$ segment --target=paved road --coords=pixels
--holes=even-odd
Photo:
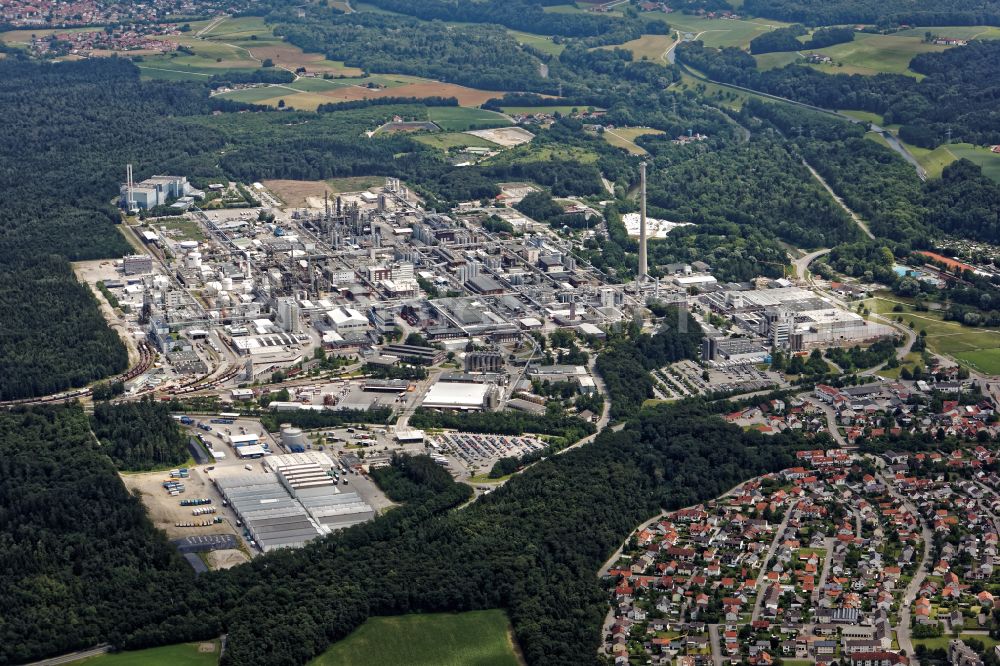
[[[827,537],[824,541],[824,547],[826,551],[819,579],[816,584],[812,596],[813,606],[817,607],[821,597],[823,585],[825,585],[829,575],[835,540],[833,537]]]
[[[709,624],[708,628],[713,661],[716,666],[722,666],[723,662],[723,655],[718,624]]]
[[[826,415],[828,426],[828,431],[832,438],[842,447],[846,447],[849,445],[844,436],[840,432],[836,422],[836,414],[830,406],[809,394],[799,396],[810,404],[820,409]]]
[[[914,649],[911,638],[910,632],[911,615],[910,608],[916,598],[917,594],[927,575],[927,569],[932,538],[932,533],[926,523],[920,516],[915,506],[904,496],[898,492],[888,476],[883,471],[883,478],[892,496],[901,502],[903,506],[920,520],[923,544],[923,552],[915,574],[906,588],[901,601],[900,621],[896,629],[897,640],[900,648],[909,656],[911,664],[917,663],[914,657]]]
[[[103,645],[87,650],[78,651],[56,657],[34,662],[26,666],[57,666],[63,664],[67,664],[87,658],[99,656],[108,653],[111,649],[109,645]]]
[[[751,621],[758,620],[764,598],[766,574],[768,573],[771,560],[772,560],[786,528],[792,512],[792,508],[790,506],[785,512],[782,520],[777,529],[761,566],[761,569],[756,582],[757,594],[754,604]]]

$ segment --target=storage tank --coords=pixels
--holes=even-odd
[[[222,290],[225,291],[233,291],[233,279],[230,277],[225,277],[221,280]]]
[[[286,449],[291,450],[295,447],[301,447],[303,450],[308,444],[306,436],[300,428],[294,427],[289,424],[281,424],[281,440],[283,445]]]
[[[199,244],[197,241],[191,240],[187,240],[185,241],[181,241],[179,244],[180,247],[185,250],[196,250]]]
[[[222,290],[222,286],[220,282],[216,281],[211,281],[206,283],[205,288],[207,295],[213,296],[217,294]]]

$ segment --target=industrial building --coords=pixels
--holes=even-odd
[[[143,275],[150,274],[153,270],[152,257],[148,255],[140,254],[128,255],[124,256],[122,265],[123,269],[124,276]]]
[[[502,371],[504,366],[504,359],[503,354],[497,351],[480,351],[476,352],[469,352],[465,358],[465,368],[467,372],[476,372],[497,373]]]
[[[256,474],[231,475],[214,478],[214,483],[258,546],[264,552],[284,547],[300,547],[320,534],[317,524],[311,519],[302,505],[293,499],[287,490],[275,476]]]
[[[751,334],[765,337],[770,346],[798,351],[815,347],[827,347],[858,344],[894,334],[891,327],[865,320],[861,315],[838,307],[831,301],[808,290],[796,287],[779,287],[767,289],[718,291],[701,297],[701,301],[717,312],[730,316],[739,327]]]
[[[446,356],[445,352],[437,348],[402,344],[391,344],[382,347],[382,353],[397,357],[403,362],[420,365],[435,365],[442,362]]]
[[[496,386],[489,384],[447,382],[438,382],[432,386],[426,395],[422,403],[423,407],[469,411],[487,410],[494,408],[497,404],[498,398]]]
[[[728,361],[739,362],[758,362],[763,361],[770,355],[764,340],[760,338],[729,338],[722,336],[711,336],[702,339],[702,360],[708,362]]]
[[[125,182],[120,188],[120,206],[128,211],[137,209],[146,210],[167,204],[169,201],[188,196],[199,198],[203,197],[204,193],[193,188],[184,176],[157,175],[137,183]],[[127,173],[131,175],[131,168]]]

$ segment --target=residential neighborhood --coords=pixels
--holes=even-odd
[[[981,666],[984,650],[992,654],[1000,628],[994,609],[994,594],[1000,594],[1000,577],[994,574],[1000,537],[1000,475],[996,470],[998,447],[967,440],[987,428],[982,412],[992,413],[991,403],[964,405],[944,400],[942,410],[914,415],[906,425],[872,428],[875,415],[894,415],[892,402],[904,391],[887,383],[872,390],[849,392],[818,385],[815,393],[824,402],[855,413],[846,427],[860,446],[799,450],[797,466],[750,480],[713,501],[664,514],[640,527],[602,573],[611,604],[601,651],[617,664],[752,664],[799,663],[872,665],[958,663]],[[728,420],[765,431],[792,428],[818,434],[827,432],[822,413],[809,400],[787,405],[773,401],[727,416]],[[924,448],[904,435],[943,428],[967,442],[957,447],[951,437],[937,447],[933,438]],[[878,407],[869,414],[850,402],[870,401]],[[893,433],[907,449],[886,449]]]

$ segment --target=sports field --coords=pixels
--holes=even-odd
[[[72,663],[90,666],[215,666],[219,659],[219,641],[208,641],[203,643],[189,643],[103,655]]]
[[[476,128],[506,127],[512,124],[511,120],[502,114],[484,109],[456,107],[428,107],[428,118],[447,131],[465,131]]]
[[[896,316],[902,316],[904,326],[913,321],[915,331],[926,331],[927,346],[933,352],[953,357],[957,360],[983,373],[1000,376],[1000,330],[989,328],[976,328],[963,326],[955,322],[945,322],[939,313],[933,311],[927,312],[917,312],[909,305],[890,297],[877,297],[865,301],[865,305],[873,312],[877,312],[895,320]],[[903,312],[893,312],[893,307],[898,304],[902,306]]]
[[[453,614],[415,614],[392,617],[371,618],[352,634],[335,645],[311,663],[315,666],[381,666],[403,664],[409,666],[516,666],[520,663],[509,634],[509,624],[505,614],[500,609]]]

